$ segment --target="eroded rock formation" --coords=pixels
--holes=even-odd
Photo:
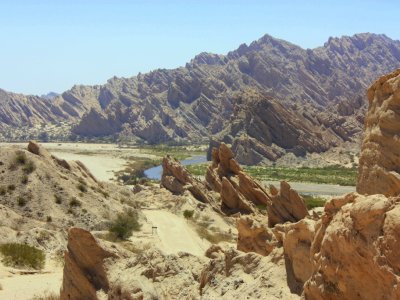
[[[67,250],[65,254],[65,261],[63,277],[63,282],[60,297],[61,300],[81,299],[94,300],[98,300],[96,293],[100,290],[107,292],[109,288],[109,284],[103,262],[106,258],[116,256],[112,253],[107,251],[100,247],[92,235],[86,230],[78,228],[72,228],[69,230]]]
[[[269,226],[272,227],[276,224],[288,222],[296,222],[304,218],[309,215],[306,205],[302,197],[294,190],[290,186],[286,181],[282,181],[280,185],[280,189],[279,191],[274,187],[271,188],[271,201],[267,203],[268,221]]]
[[[357,191],[362,194],[383,194],[387,196],[396,196],[400,194],[400,141],[399,137],[400,129],[400,69],[378,79],[369,89],[367,93],[369,104],[368,112],[365,122],[365,136],[363,142],[360,159]]]
[[[276,246],[277,246],[278,242],[272,230],[267,226],[265,218],[257,219],[254,217],[245,216],[237,220],[237,228],[238,232],[237,249],[244,252],[254,252],[264,256],[269,255]]]
[[[325,207],[325,213],[317,227],[316,234],[311,247],[311,257],[313,261],[313,273],[311,279],[304,286],[305,299],[400,299],[400,279],[398,275],[400,270],[400,260],[398,254],[398,250],[400,246],[400,198],[396,197],[387,198],[382,195],[361,196],[357,194],[350,194],[342,198],[332,200]]]
[[[223,207],[228,214],[239,212],[244,213],[254,213],[256,210],[256,205],[266,205],[270,201],[266,190],[258,183],[244,172],[234,158],[234,154],[228,146],[221,142],[219,149],[213,147],[212,154],[212,162],[208,169],[205,177],[207,186],[216,192],[220,193]]]
[[[204,203],[208,203],[215,207],[216,207],[215,203],[216,201],[214,197],[210,193],[202,182],[189,173],[185,167],[181,165],[178,161],[168,155],[164,157],[162,165],[163,169],[161,181],[161,185],[173,193],[177,194],[181,194],[186,190],[190,192],[196,199]]]

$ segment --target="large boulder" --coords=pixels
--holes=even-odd
[[[396,196],[400,194],[400,141],[399,137],[400,129],[400,69],[395,71],[378,79],[369,89],[367,93],[369,104],[368,112],[365,121],[365,135],[362,147],[359,166],[359,174],[357,187],[357,191],[362,194],[383,194],[387,196]]]
[[[311,256],[313,263],[313,274],[304,286],[304,295],[306,299],[400,299],[400,259],[398,252],[400,245],[400,197],[394,197],[387,198],[383,195],[377,195],[363,196],[355,193],[346,195],[345,197],[332,200],[325,205],[325,213],[316,228],[316,234],[311,246]]]
[[[90,232],[80,228],[70,228],[68,238],[68,250],[65,254],[65,261],[62,286],[60,298],[62,300],[80,299],[91,300],[97,300],[97,291],[101,291],[107,292],[109,288],[109,284],[103,263],[104,259],[115,256],[114,254],[103,249],[98,244]]]

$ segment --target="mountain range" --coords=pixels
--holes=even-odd
[[[161,69],[129,78],[111,78],[105,84],[92,86],[77,85],[61,94],[50,97],[28,96],[0,90],[0,129],[4,131],[22,126],[31,127],[46,123],[71,123],[70,133],[83,137],[99,137],[110,136],[129,137],[135,140],[151,144],[166,143],[208,143],[209,139],[231,143],[240,163],[253,164],[265,159],[275,160],[289,151],[301,156],[308,152],[322,152],[347,141],[358,141],[361,135],[366,105],[365,90],[379,76],[400,67],[400,42],[383,35],[363,33],[339,38],[330,38],[323,46],[313,49],[304,49],[291,43],[266,35],[248,45],[244,44],[225,55],[200,53],[183,67],[168,70]]]

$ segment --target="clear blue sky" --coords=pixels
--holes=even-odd
[[[66,0],[8,1],[0,0],[0,88],[16,92],[40,94],[50,91],[62,92],[75,84],[101,84],[114,75],[128,77],[158,68],[173,68],[182,66],[194,56],[203,51],[223,54],[238,47],[242,43],[249,43],[267,33],[275,37],[287,40],[306,48],[321,46],[330,36],[350,35],[362,32],[384,33],[394,39],[400,39],[400,5],[398,1],[381,0],[333,1],[282,0],[268,1],[203,0],[199,1],[183,0],[154,1],[94,0]]]

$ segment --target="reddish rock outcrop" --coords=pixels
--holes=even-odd
[[[302,197],[294,190],[290,186],[286,181],[281,181],[279,193],[275,187],[271,188],[271,192],[272,194],[270,202],[267,202],[268,220],[269,227],[272,227],[276,224],[288,222],[296,222],[304,218],[309,215],[306,205]]]
[[[303,219],[296,223],[292,223],[278,224],[272,229],[277,239],[282,246],[285,257],[285,263],[287,275],[287,282],[292,292],[300,295],[302,292],[304,283],[312,276],[313,266],[311,258],[311,247],[315,234],[315,221],[310,219]]]
[[[360,159],[357,191],[362,194],[383,194],[387,196],[396,196],[400,194],[400,141],[399,137],[400,127],[400,68],[390,74],[381,77],[370,87],[367,93],[369,104],[368,111],[365,122],[365,136],[363,142]]]
[[[95,293],[100,290],[107,292],[109,288],[107,276],[103,264],[103,260],[114,255],[100,247],[90,232],[80,228],[72,228],[69,230],[68,243],[68,250],[65,254],[65,261],[62,288],[60,298],[62,300],[79,300],[77,299],[94,300],[98,299]]]
[[[311,249],[311,257],[313,261],[313,275],[306,283],[304,287],[304,295],[306,299],[400,299],[400,259],[398,253],[400,245],[400,198],[396,197],[387,198],[381,195],[362,196],[354,193],[338,199],[331,200],[325,207],[325,213],[316,229],[316,234]]]
[[[263,187],[253,179],[245,173],[235,159],[233,153],[229,147],[223,143],[221,143],[219,149],[213,147],[212,154],[212,164],[208,167],[206,175],[206,185],[211,189],[221,194],[221,198],[223,206],[228,214],[239,212],[244,213],[255,213],[255,205],[266,205],[270,201],[267,193]]]
[[[237,244],[237,249],[244,252],[254,252],[259,254],[265,256],[271,253],[273,249],[277,246],[278,242],[274,235],[273,231],[267,227],[265,220],[257,220],[256,218],[252,217],[245,216],[237,220],[238,237]]]
[[[211,204],[215,209],[219,210],[217,207],[215,198],[210,193],[204,183],[194,177],[189,173],[185,167],[180,164],[181,163],[170,156],[168,154],[163,160],[162,167],[163,165],[163,171],[161,181],[161,185],[173,193],[177,194],[181,194],[186,190],[190,192],[196,199],[202,202]]]

